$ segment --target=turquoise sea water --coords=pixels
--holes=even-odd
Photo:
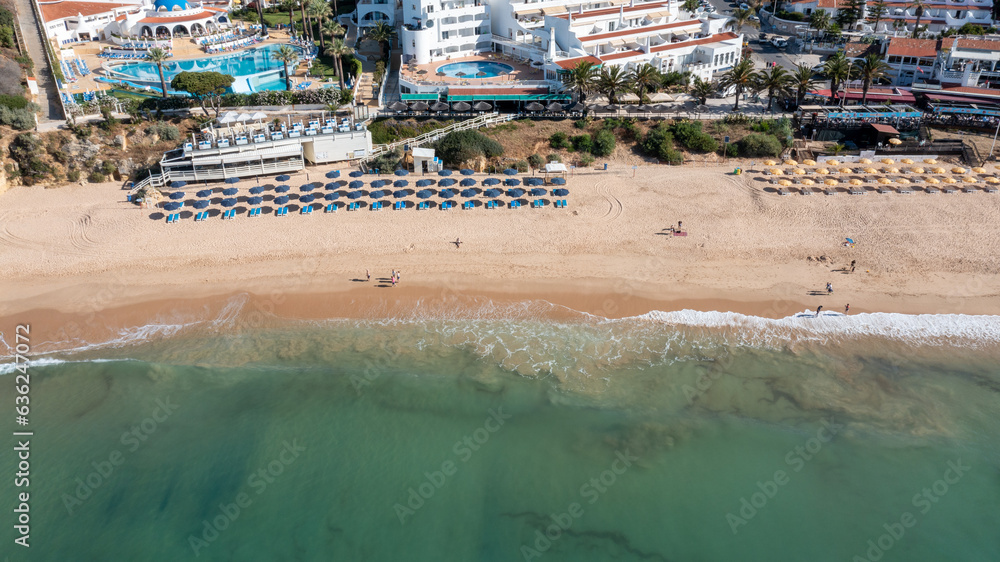
[[[997,507],[1000,503],[1000,319],[993,317],[910,317],[882,315],[765,321],[732,315],[672,313],[614,322],[582,316],[575,322],[552,322],[524,312],[458,319],[419,318],[391,321],[266,322],[229,311],[223,321],[192,322],[182,329],[132,331],[134,339],[50,357],[32,367],[31,551],[12,546],[10,511],[5,505],[4,552],[11,560],[543,560],[768,561],[883,560],[887,561],[1000,560]],[[12,457],[0,457],[5,502],[13,505]],[[0,377],[0,404],[13,404],[12,373]]]

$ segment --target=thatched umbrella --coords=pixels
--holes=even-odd
[[[430,106],[430,110],[437,112],[448,111],[451,107],[446,103],[438,101]]]
[[[858,162],[862,164],[872,164],[873,162],[871,159],[867,158],[860,158]]]
[[[826,161],[827,166],[828,165],[833,166],[839,165],[841,163],[838,160],[834,159],[830,159]]]
[[[545,106],[537,102],[529,102],[525,107],[526,110],[534,112],[545,110]]]
[[[791,166],[796,166],[798,165],[797,161],[791,159],[787,159],[783,162],[785,166],[786,165]]]
[[[388,106],[389,109],[396,112],[400,112],[408,110],[409,108],[406,103],[400,101],[396,101]]]
[[[927,183],[934,184],[939,184],[940,182],[941,181],[936,178],[932,177],[926,177],[925,180]]]
[[[477,111],[488,111],[493,109],[493,105],[483,101],[479,101],[473,104],[472,108]]]
[[[802,162],[805,165],[810,166],[814,166],[818,163],[814,160],[810,159],[807,159]]]
[[[938,163],[938,161],[936,159],[932,158],[926,158],[928,159],[924,159],[924,163],[933,165]]]
[[[556,113],[554,112],[559,112],[563,111],[563,105],[557,102],[553,102],[546,106],[546,111]]]
[[[452,110],[460,112],[465,112],[469,111],[472,107],[471,105],[463,101],[459,101],[452,105]]]
[[[429,106],[426,102],[422,101],[417,101],[410,106],[410,109],[414,111],[425,111],[429,110]]]

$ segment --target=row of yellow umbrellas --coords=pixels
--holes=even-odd
[[[785,159],[782,163],[788,166],[797,166],[800,164],[796,161],[791,159]],[[767,166],[774,166],[778,165],[778,161],[769,158],[762,163]],[[817,161],[810,159],[806,159],[802,161],[802,165],[812,166],[817,165]],[[836,159],[828,159],[825,164],[831,166],[836,166],[842,163]],[[873,164],[874,162],[868,158],[860,158],[857,163],[866,164]],[[882,158],[880,162],[886,164],[893,164],[897,162],[891,158]],[[937,159],[928,158],[923,160],[924,163],[933,165],[938,163]],[[910,158],[902,158],[899,163],[908,164],[912,164],[915,162]],[[981,168],[973,168],[978,173],[985,173],[985,170]]]

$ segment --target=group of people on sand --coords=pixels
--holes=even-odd
[[[400,281],[401,277],[401,272],[392,269],[390,277],[391,286],[395,287],[398,282]],[[366,281],[370,281],[371,277],[370,270],[366,269]]]

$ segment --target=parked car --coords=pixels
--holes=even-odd
[[[761,43],[767,43],[768,41],[768,37],[766,33],[760,33],[758,37],[758,42]]]
[[[787,40],[782,37],[773,37],[770,42],[776,48],[781,49],[787,47]]]
[[[739,8],[742,10],[746,10],[750,9],[750,6],[746,3],[744,2],[739,5]]]

